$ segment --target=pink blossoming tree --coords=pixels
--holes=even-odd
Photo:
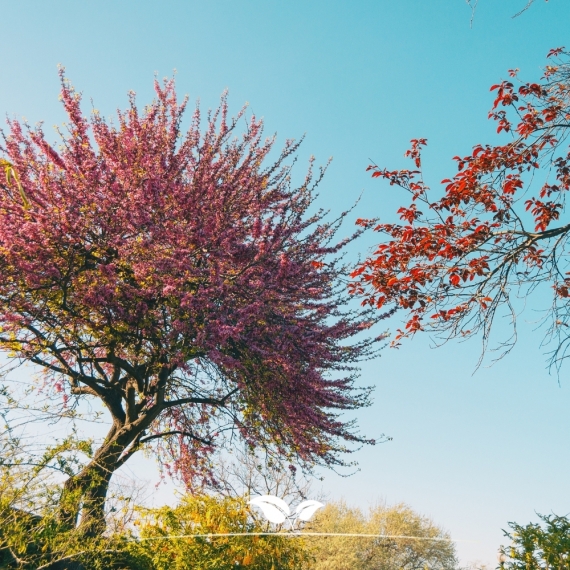
[[[62,101],[70,120],[58,151],[49,144],[42,130],[11,121],[0,148],[4,170],[0,185],[0,348],[44,369],[47,388],[64,396],[62,406],[81,398],[99,398],[113,420],[105,440],[85,467],[64,484],[61,517],[71,525],[79,524],[89,532],[100,532],[106,494],[112,474],[142,447],[149,444],[176,469],[188,485],[214,477],[212,462],[215,452],[238,437],[250,447],[305,465],[340,463],[349,443],[366,442],[339,414],[368,404],[369,391],[354,388],[358,361],[373,356],[378,338],[353,339],[379,318],[348,310],[340,250],[358,234],[336,242],[334,236],[344,215],[330,223],[323,212],[309,213],[322,172],[313,176],[311,168],[299,188],[292,185],[287,161],[299,145],[289,140],[280,154],[267,161],[275,140],[262,138],[262,122],[253,117],[240,137],[235,130],[244,113],[229,121],[225,97],[202,130],[198,109],[185,135],[180,128],[186,101],[178,104],[173,81],[155,85],[156,100],[140,112],[133,98],[114,126],[95,112],[87,119],[81,111],[81,98],[62,75]]]

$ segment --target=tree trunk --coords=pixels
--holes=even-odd
[[[128,391],[126,414],[121,407],[121,395],[112,398],[108,395],[104,401],[113,417],[113,424],[103,444],[96,452],[91,462],[78,473],[67,480],[64,486],[60,504],[60,520],[72,528],[77,527],[87,535],[95,536],[101,534],[105,529],[105,503],[111,478],[114,473],[136,450],[142,436],[161,412],[162,408],[158,405],[143,411],[136,409],[140,404],[135,403],[134,389]],[[159,398],[162,402],[164,398],[164,380],[160,377]],[[171,372],[165,369],[163,376]]]
[[[105,530],[105,516],[104,507],[109,485],[113,472],[92,462],[78,474],[68,479],[65,484],[60,507],[60,519],[71,527],[79,527],[87,536],[98,536]]]
[[[86,535],[97,536],[105,530],[105,502],[111,478],[118,465],[113,466],[108,462],[103,463],[93,460],[78,474],[69,478],[65,483],[60,505],[60,520],[72,528],[78,526]]]
[[[114,427],[102,447],[98,449],[90,463],[84,467],[81,471],[67,480],[64,485],[59,508],[59,519],[71,528],[77,527],[88,536],[99,536],[105,529],[105,503],[111,478],[116,470],[124,463],[126,458],[123,454],[126,450],[129,457],[133,450],[127,448],[143,433],[143,429],[131,430],[120,429],[118,434]]]

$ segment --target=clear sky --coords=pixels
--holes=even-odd
[[[337,212],[347,208],[364,191],[355,215],[390,217],[402,198],[395,190],[371,180],[365,170],[370,159],[394,169],[406,165],[402,156],[411,137],[426,137],[431,141],[425,156],[426,174],[433,185],[453,172],[452,156],[468,152],[475,143],[493,142],[494,128],[485,118],[491,101],[489,86],[504,77],[508,68],[520,67],[522,77],[537,79],[549,48],[570,44],[570,2],[566,0],[536,1],[527,12],[513,19],[527,0],[479,0],[472,28],[470,10],[464,0],[213,0],[198,2],[194,0],[0,0],[1,18],[0,113],[45,122],[47,128],[64,120],[58,101],[57,65],[62,63],[75,86],[106,116],[125,103],[127,90],[137,91],[141,104],[151,99],[153,74],[168,76],[176,69],[179,91],[207,108],[215,106],[222,91],[229,87],[231,107],[237,111],[246,100],[252,113],[265,117],[268,133],[277,132],[281,140],[306,134],[299,167],[313,153],[319,162],[335,157],[321,191],[320,204]],[[495,567],[496,552],[508,520],[524,523],[535,519],[535,512],[570,513],[568,478],[570,470],[570,385],[567,366],[559,380],[548,374],[531,313],[521,329],[521,341],[513,353],[491,368],[482,368],[473,376],[480,346],[476,341],[430,350],[430,339],[421,336],[364,367],[362,382],[377,385],[375,406],[357,413],[363,432],[371,436],[386,432],[394,441],[358,452],[361,471],[348,479],[329,474],[323,483],[326,493],[362,505],[374,500],[405,501],[447,528],[455,538],[474,541],[458,544],[463,562],[479,559]],[[361,242],[363,252],[373,241]]]

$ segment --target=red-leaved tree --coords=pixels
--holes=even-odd
[[[105,440],[82,471],[66,482],[62,500],[62,518],[74,526],[81,510],[81,524],[88,532],[99,532],[110,476],[138,450],[151,441],[189,485],[211,477],[214,451],[238,437],[248,445],[304,465],[340,463],[349,443],[366,442],[339,414],[368,404],[369,390],[354,388],[357,362],[376,353],[376,338],[353,338],[379,320],[368,312],[349,312],[339,251],[357,235],[335,242],[335,234],[344,216],[327,223],[324,212],[309,213],[322,172],[313,177],[311,169],[299,187],[292,186],[287,160],[299,146],[292,141],[266,165],[275,140],[262,138],[262,122],[252,117],[241,137],[235,133],[239,117],[228,120],[225,96],[202,130],[197,109],[186,133],[180,131],[185,102],[178,104],[173,81],[155,85],[156,100],[140,112],[133,98],[114,126],[95,112],[87,119],[80,109],[81,98],[62,75],[61,99],[70,120],[58,151],[47,142],[41,127],[31,128],[11,120],[2,147],[4,176],[0,187],[0,348],[44,369],[43,388],[62,393],[62,405],[70,406],[78,398],[97,398],[107,409],[113,421]]]
[[[371,256],[352,273],[351,293],[364,296],[363,303],[380,308],[392,305],[408,312],[405,330],[399,330],[394,342],[424,329],[442,334],[443,338],[464,337],[481,332],[486,344],[496,315],[504,310],[511,314],[514,326],[519,308],[515,296],[523,297],[541,286],[552,293],[546,316],[550,323],[549,333],[557,340],[552,355],[553,363],[560,364],[566,354],[570,339],[570,270],[569,242],[570,228],[565,194],[570,188],[570,155],[567,139],[570,129],[570,54],[559,48],[548,53],[551,60],[540,82],[514,84],[518,70],[509,71],[512,79],[490,87],[497,94],[488,117],[497,122],[497,131],[505,142],[497,145],[476,145],[467,157],[455,156],[459,172],[442,182],[445,190],[438,195],[425,184],[421,170],[421,149],[426,143],[425,139],[412,140],[412,149],[405,154],[415,163],[413,169],[392,171],[371,165],[372,177],[384,179],[406,190],[411,196],[411,204],[398,210],[402,223],[377,223],[372,220],[358,220],[361,226],[370,227],[386,236]],[[502,347],[508,351],[516,339],[516,328]]]

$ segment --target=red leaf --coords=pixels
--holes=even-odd
[[[553,57],[558,55],[565,49],[563,45],[562,47],[554,48],[549,51],[547,55],[547,58]]]

